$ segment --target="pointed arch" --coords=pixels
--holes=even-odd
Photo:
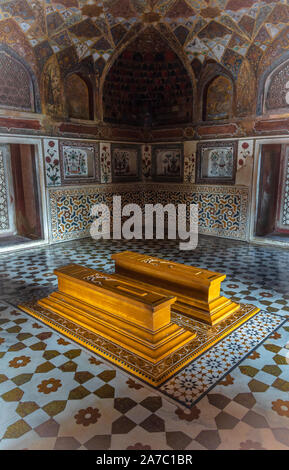
[[[289,80],[289,51],[286,51],[265,70],[259,79],[258,84],[259,84],[257,98],[257,115],[261,115],[265,114],[269,111],[280,112],[286,108],[289,110],[289,103],[286,103],[286,95],[288,94],[289,90],[286,86],[286,84]],[[277,76],[280,71],[283,76],[278,82],[278,88],[276,91],[276,97],[278,101],[283,100],[284,102],[283,106],[278,106],[276,100],[276,107],[274,107],[272,97],[271,95],[271,103],[268,107],[266,102],[268,98],[270,91],[270,87],[274,87],[272,80],[275,75],[275,82],[278,78]],[[282,91],[282,82],[284,86]],[[285,69],[287,70],[285,74]]]
[[[127,104],[132,113],[147,100],[147,106],[143,107],[149,109],[146,114],[152,114],[156,125],[161,124],[167,124],[166,119],[170,111],[174,113],[176,122],[193,122],[193,101],[195,94],[196,83],[194,73],[189,63],[186,63],[178,48],[176,43],[167,31],[165,35],[158,28],[151,25],[144,27],[134,35],[130,35],[129,40],[123,42],[119,48],[114,53],[106,65],[100,81],[100,95],[102,114],[102,120],[110,122],[117,121],[117,112],[112,116],[107,116],[109,95],[113,95],[114,87],[111,80],[119,80],[123,61],[135,61],[139,58],[138,66],[134,67],[135,71],[135,80],[130,80],[132,93],[124,93],[123,101]],[[138,70],[142,70],[144,78],[143,88],[139,83]],[[159,115],[157,120],[155,115],[153,101],[159,106]],[[164,106],[164,102],[171,100],[171,108]],[[140,120],[136,116],[135,123],[140,124]],[[119,110],[118,114],[130,115],[128,113],[123,113]],[[147,98],[149,94],[153,95],[151,99]],[[114,70],[118,72],[114,78]],[[122,83],[123,91],[126,83]],[[131,94],[135,96],[130,100]],[[182,80],[178,79],[182,74]],[[165,66],[167,62],[167,71]],[[177,109],[179,106],[179,114]]]
[[[78,72],[72,72],[65,76],[64,81],[64,92],[66,104],[68,118],[71,118],[83,120],[93,120],[94,116],[93,89],[90,82],[87,77]]]
[[[40,98],[37,80],[32,69],[27,62],[8,46],[5,44],[0,44],[0,67],[1,71],[0,82],[0,107],[10,109],[27,112],[40,113],[41,109]]]
[[[233,117],[235,109],[235,83],[232,75],[219,64],[213,61],[209,61],[204,64],[199,81],[199,85],[198,96],[200,96],[199,109],[199,119],[203,121],[212,121],[229,119]]]

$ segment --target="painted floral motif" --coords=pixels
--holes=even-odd
[[[111,147],[109,143],[101,143],[100,146],[100,161],[101,179],[101,183],[111,183],[112,178],[111,175]]]
[[[44,139],[44,155],[46,172],[46,176],[47,186],[56,186],[61,184],[59,158],[58,141],[50,139]]]
[[[195,151],[188,154],[190,155],[185,155],[184,160],[184,182],[189,183],[194,183],[195,181],[195,171],[196,159],[196,155]]]
[[[248,162],[249,158],[253,157],[253,147],[254,143],[253,140],[247,140],[249,141],[240,140],[238,146],[237,168],[237,170],[238,170],[244,167],[245,167]]]
[[[233,150],[230,148],[222,148],[218,149],[211,150],[209,154],[208,163],[208,177],[216,178],[221,177],[232,177],[233,171]]]
[[[113,176],[116,182],[121,180],[125,181],[128,178],[132,180],[138,180],[140,171],[139,164],[139,154],[137,146],[123,146],[122,145],[113,147],[112,156],[113,165],[112,166]]]
[[[99,169],[99,147],[97,143],[88,142],[82,141],[82,142],[74,140],[61,140],[59,144],[60,169],[61,173],[61,179],[63,184],[70,184],[74,185],[88,183],[99,182],[100,178]]]
[[[155,149],[155,176],[164,178],[164,180],[171,178],[177,178],[181,177],[182,160],[182,156],[179,148],[173,148],[165,149],[167,148]]]
[[[88,160],[87,153],[80,149],[73,148],[67,147],[63,147],[64,163],[64,173],[65,177],[88,176]]]
[[[143,179],[146,180],[151,180],[152,159],[151,147],[150,145],[143,145],[142,148],[142,171]]]
[[[235,182],[237,150],[238,141],[220,141],[216,142],[206,142],[197,144],[197,183],[222,184],[234,184]]]
[[[74,416],[77,424],[80,424],[86,427],[90,425],[91,424],[95,424],[101,416],[100,412],[99,414],[99,409],[90,407],[87,407],[89,408],[79,410],[79,412]]]

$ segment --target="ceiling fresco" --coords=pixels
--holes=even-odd
[[[204,63],[209,59],[219,63],[229,71],[233,77],[237,78],[244,60],[248,61],[256,74],[260,73],[277,57],[289,48],[289,1],[247,0],[113,0],[12,0],[8,1],[0,0],[0,40],[5,43],[28,62],[38,75],[48,60],[55,56],[62,69],[88,58],[92,58],[97,70],[101,73],[112,54],[145,25],[152,25],[167,35],[171,35],[182,53],[193,66]]]

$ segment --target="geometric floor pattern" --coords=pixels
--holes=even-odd
[[[200,357],[193,361],[180,372],[159,388],[171,397],[190,407],[195,404],[198,400],[234,367],[250,352],[251,352],[268,336],[277,328],[287,320],[277,315],[260,312],[251,319],[231,333],[231,334],[211,348]]]
[[[0,256],[0,407],[0,449],[176,449],[289,449],[289,294],[288,275],[289,251],[277,248],[254,246],[245,243],[209,237],[200,237],[199,247],[194,252],[180,252],[177,245],[170,242],[137,243],[80,241]],[[234,341],[229,341],[231,335],[211,349],[200,358],[171,379],[162,386],[163,393],[147,385],[88,351],[15,308],[18,303],[37,299],[56,289],[56,283],[52,272],[55,267],[74,262],[107,271],[114,270],[109,258],[110,254],[125,249],[142,252],[226,273],[228,278],[223,282],[222,294],[242,303],[252,303],[263,310],[234,332]]]

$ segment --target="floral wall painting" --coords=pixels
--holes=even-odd
[[[154,145],[152,153],[153,157],[152,164],[152,172],[153,180],[157,181],[172,182],[183,182],[183,144],[176,144],[174,145]]]
[[[43,143],[44,147],[44,156],[45,166],[46,180],[47,186],[57,186],[61,185],[61,179],[59,159],[59,149],[57,140],[49,139],[44,139]]]
[[[151,179],[152,154],[152,150],[151,145],[144,144],[143,146],[142,144],[142,172],[143,180],[146,181],[150,181]]]
[[[63,147],[64,157],[64,172],[65,178],[73,177],[78,176],[82,177],[83,176],[88,177],[89,173],[87,152],[80,149],[76,149],[68,147]]]
[[[252,140],[239,140],[238,145],[238,150],[237,167],[237,171],[243,168],[247,165],[249,160],[253,157],[254,147],[254,141]]]
[[[197,142],[195,141],[186,141],[188,142],[184,142],[184,182],[187,183],[195,183],[195,176],[196,158],[196,154]]]
[[[111,144],[109,143],[100,143],[100,163],[101,179],[101,183],[111,183],[112,181],[111,168]]]
[[[197,183],[214,184],[234,184],[235,182],[237,162],[237,141],[228,141],[224,142],[200,143],[197,147]]]
[[[98,145],[90,142],[64,141],[60,141],[60,151],[61,173],[62,184],[75,184],[99,182],[100,180],[99,156]]]
[[[141,151],[140,146],[136,145],[112,145],[112,182],[131,181],[141,181]]]

